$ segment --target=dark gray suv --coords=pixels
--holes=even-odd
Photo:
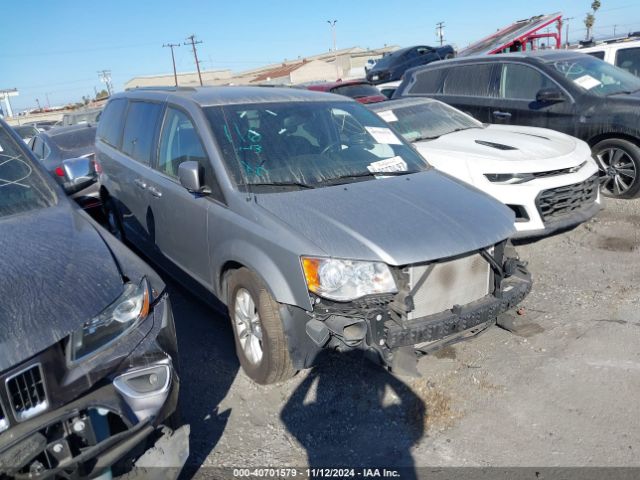
[[[106,108],[97,131],[96,151],[102,194],[111,230],[171,270],[177,267],[227,304],[235,335],[236,349],[245,372],[258,383],[275,383],[310,365],[322,348],[360,349],[394,369],[415,358],[415,350],[428,351],[448,342],[470,336],[494,322],[497,315],[518,304],[531,288],[530,276],[505,240],[513,234],[513,212],[490,197],[432,169],[418,153],[374,113],[345,97],[296,89],[245,87],[140,89],[113,96]]]

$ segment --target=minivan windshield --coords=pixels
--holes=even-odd
[[[31,160],[16,143],[4,127],[0,124],[0,218],[52,205],[55,199],[55,195],[34,165]]]
[[[390,129],[388,125],[372,112],[355,102],[297,102],[267,103],[206,107],[205,111],[229,172],[239,186],[266,187],[316,188],[321,186],[424,171],[430,168],[422,157]]]
[[[637,77],[625,71],[590,55],[585,54],[568,59],[559,60],[552,63],[553,67],[560,73],[580,87],[599,96],[607,96],[626,93],[632,93],[640,90],[640,78]]]
[[[427,100],[408,105],[394,106],[394,101],[386,102],[373,110],[388,122],[407,140],[411,142],[423,140],[434,139],[452,132],[475,128],[484,128],[482,123],[446,104],[433,100]],[[389,107],[383,110],[382,106]]]

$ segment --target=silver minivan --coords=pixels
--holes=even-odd
[[[111,97],[98,126],[96,149],[102,196],[112,233],[133,244],[156,262],[187,275],[222,301],[229,309],[239,361],[247,374],[259,384],[283,381],[299,370],[310,366],[323,348],[343,350],[359,349],[392,369],[400,370],[424,353],[478,333],[495,322],[497,316],[518,304],[531,288],[531,277],[507,240],[514,232],[512,211],[481,192],[431,168],[419,154],[375,114],[347,97],[296,89],[253,87],[135,89]]]

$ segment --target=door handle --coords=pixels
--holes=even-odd
[[[501,119],[506,119],[511,117],[512,116],[511,113],[507,112],[497,111],[493,111],[492,114],[495,117]]]
[[[147,185],[143,180],[137,179],[134,180],[135,185],[142,189],[146,189],[147,187]]]
[[[159,198],[162,196],[162,192],[158,189],[152,186],[149,186],[147,189],[152,196]]]

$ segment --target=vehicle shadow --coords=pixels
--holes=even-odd
[[[425,403],[402,381],[357,353],[352,355],[326,352],[318,359],[318,363],[293,393],[281,411],[281,419],[288,430],[306,449],[310,468],[343,468],[400,469],[404,478],[416,478],[413,459],[409,450],[423,436],[425,429],[426,410]],[[349,408],[337,407],[344,404],[348,398]]]
[[[192,478],[219,441],[226,427],[231,410],[220,411],[218,406],[227,394],[240,368],[234,349],[233,335],[227,317],[226,308],[214,299],[210,298],[205,302],[175,281],[163,274],[169,292],[173,310],[177,333],[180,364],[180,396],[179,403],[183,422],[190,425],[190,455],[180,477],[182,479]]]

